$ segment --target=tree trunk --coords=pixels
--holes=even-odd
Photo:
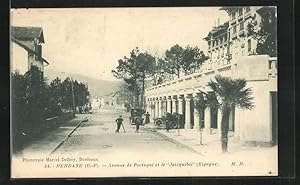
[[[143,74],[142,85],[142,93],[141,98],[142,96],[141,100],[142,98],[141,102],[141,105],[144,109],[144,99],[145,85],[145,74]]]
[[[137,89],[136,96],[136,105],[134,106],[139,106],[139,93]]]
[[[222,152],[224,153],[228,151],[227,148],[228,150],[228,135],[229,123],[229,119],[230,109],[226,109],[228,110],[223,110],[222,114],[221,127],[221,138],[222,148]]]
[[[202,108],[199,108],[198,113],[199,111],[199,123],[197,124],[199,124],[200,138],[200,145],[204,144],[203,143],[202,130],[202,119],[203,117],[202,112]]]

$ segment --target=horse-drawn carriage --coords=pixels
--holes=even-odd
[[[161,117],[162,118],[155,118],[154,120],[154,124],[158,127],[166,127],[168,131],[170,129],[175,129],[179,127],[180,127],[180,115],[176,113],[170,114],[172,113],[166,113],[166,115]]]
[[[144,125],[144,121],[143,114],[146,112],[142,109],[136,108],[133,109],[132,108],[130,112],[129,123],[133,125],[139,124],[140,125]]]

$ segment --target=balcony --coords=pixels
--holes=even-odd
[[[232,39],[235,39],[237,37],[237,33],[236,32],[232,34]]]
[[[251,16],[251,12],[249,11],[247,12],[245,12],[245,19],[252,17]]]
[[[239,32],[239,36],[244,36],[245,35],[245,31],[244,30],[240,30]]]
[[[231,20],[231,25],[237,24],[236,23],[236,18],[235,18]]]
[[[226,54],[225,57],[226,60],[231,60],[232,58],[232,54]]]
[[[239,15],[237,19],[240,21],[243,20],[243,15]]]

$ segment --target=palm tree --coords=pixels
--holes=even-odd
[[[227,153],[228,137],[229,123],[229,119],[230,111],[236,106],[243,109],[251,110],[254,106],[251,88],[246,88],[246,80],[242,79],[232,79],[227,77],[223,77],[217,74],[214,81],[211,80],[207,85],[215,92],[217,104],[215,103],[222,112],[221,129],[221,133],[222,151]]]

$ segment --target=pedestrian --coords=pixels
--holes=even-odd
[[[166,119],[165,124],[166,122],[166,129],[168,133],[170,129],[170,125],[172,120],[172,115],[169,113],[166,114]]]
[[[139,127],[142,123],[143,119],[139,117],[135,117],[136,130],[135,133],[139,133]]]
[[[145,120],[146,125],[148,123],[150,123],[150,114],[147,112],[145,115],[146,119]]]
[[[123,119],[121,115],[120,114],[119,118],[116,119],[117,127],[117,131],[116,129],[115,133],[119,133],[119,130],[121,126],[123,123]]]

